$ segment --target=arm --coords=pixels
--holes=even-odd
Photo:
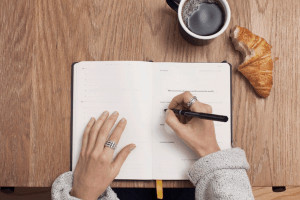
[[[52,200],[63,200],[61,199],[70,200],[78,200],[80,199],[70,195],[70,193],[72,189],[73,178],[73,174],[70,170],[70,172],[66,172],[57,177],[52,186],[51,193]],[[119,200],[116,194],[109,186],[108,187],[105,191],[98,199],[105,200]]]
[[[249,168],[244,151],[239,148],[234,148],[216,152],[208,155],[200,159],[193,165],[189,171],[188,176],[192,183],[196,186],[195,195],[196,199],[254,199],[252,192],[252,190],[246,171]]]
[[[175,132],[200,158],[192,167],[189,171],[188,175],[191,181],[196,187],[196,199],[253,199],[252,191],[246,171],[249,168],[244,151],[238,148],[221,151],[217,143],[215,133],[213,121],[196,118],[188,119],[181,116],[178,119],[172,110],[167,110],[166,122]],[[212,113],[212,109],[209,105],[196,101],[192,106],[188,108],[187,104],[193,96],[190,92],[185,92],[173,98],[169,106],[169,109],[188,109],[195,112]]]

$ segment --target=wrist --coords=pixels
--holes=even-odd
[[[204,157],[210,154],[220,151],[220,148],[217,143],[216,145],[214,145],[204,149],[200,149],[196,150],[197,154],[201,157]]]

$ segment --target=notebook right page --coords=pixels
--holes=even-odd
[[[173,97],[185,91],[189,91],[202,102],[212,106],[214,114],[226,115],[229,119],[227,123],[221,122],[214,122],[217,141],[221,149],[231,148],[231,74],[230,65],[226,63],[153,63],[153,95],[152,118],[153,128],[152,132],[153,170],[153,179],[174,180],[188,180],[187,174],[188,170],[199,157],[191,150],[174,134],[167,133],[164,128],[165,116],[163,109],[167,108]]]

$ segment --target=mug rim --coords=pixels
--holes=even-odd
[[[230,22],[231,14],[230,8],[228,2],[225,0],[218,0],[222,3],[225,8],[226,21],[225,22],[223,26],[219,31],[212,35],[206,36],[204,36],[198,35],[189,30],[188,28],[183,21],[182,14],[182,10],[184,3],[188,0],[181,0],[179,5],[178,12],[178,17],[180,24],[184,30],[186,32],[191,36],[198,39],[206,40],[213,39],[219,36],[220,35],[225,32],[225,31],[228,27]]]

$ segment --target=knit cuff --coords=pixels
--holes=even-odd
[[[70,191],[72,190],[73,180],[73,172],[69,171],[60,175],[54,182],[52,186],[51,193],[52,199],[55,200],[65,199],[72,200],[79,200],[79,199],[70,195]],[[117,200],[118,198],[116,194],[109,186],[105,191],[98,199],[105,200]]]
[[[105,191],[98,199],[98,200],[102,199],[100,200],[119,200],[119,198],[118,198],[116,193],[112,190],[110,186],[105,190]]]
[[[245,169],[245,170],[249,169],[249,165],[247,161],[245,153],[242,149],[238,148],[231,148],[233,149],[229,149],[221,151],[216,152],[208,155],[202,158],[195,162],[188,172],[188,176],[191,182],[195,185],[196,185],[199,180],[204,176],[217,170],[224,169]]]

